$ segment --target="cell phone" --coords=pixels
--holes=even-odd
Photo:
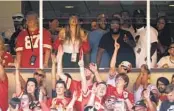
[[[30,65],[34,65],[36,61],[37,56],[33,55],[32,55],[30,59]]]

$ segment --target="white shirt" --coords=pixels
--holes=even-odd
[[[75,41],[74,45],[71,41],[66,41],[63,45],[63,49],[65,53],[71,53],[69,54],[74,53],[79,53],[79,49],[80,45],[79,47],[79,41]]]
[[[166,66],[168,68],[174,68],[174,60],[170,60],[170,56],[164,56],[166,57],[162,57],[157,64],[158,69],[159,68],[163,68]],[[173,62],[173,63],[172,64],[172,62]],[[163,67],[163,66],[164,66],[164,67]]]
[[[145,59],[147,56],[147,49],[148,47],[147,42],[148,44],[147,39],[147,28],[141,27],[143,28],[137,29],[136,35],[135,33],[135,37],[139,35],[140,37],[137,43],[135,48],[134,49],[136,57],[136,67],[139,68],[140,68],[142,64],[147,64],[145,60]],[[158,42],[157,36],[158,38],[158,34],[157,30],[152,27],[150,27],[150,43],[157,42]],[[154,67],[157,61],[157,51],[153,54],[152,58],[151,67]]]

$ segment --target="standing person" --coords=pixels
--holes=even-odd
[[[22,13],[16,13],[16,14],[12,16],[13,21],[15,29],[15,31],[12,35],[10,39],[10,44],[9,42],[10,48],[10,52],[12,55],[16,55],[15,46],[15,44],[17,37],[21,31],[25,28],[24,25],[25,24],[24,21],[25,23],[24,16]]]
[[[171,31],[169,27],[169,25],[166,17],[164,16],[159,17],[157,19],[156,28],[158,32],[158,60],[165,55],[165,54],[167,50],[167,49],[171,43],[172,42]]]
[[[135,35],[136,47],[134,49],[136,57],[136,67],[139,68],[140,68],[142,64],[146,64],[147,62],[147,30],[145,18],[145,14],[143,10],[135,10],[133,16],[133,23],[135,24],[133,24],[135,31],[136,34]],[[157,60],[157,42],[158,42],[157,38],[158,34],[157,30],[152,27],[150,27],[150,47],[151,47],[150,51],[151,63],[151,67],[155,67]]]
[[[49,20],[49,30],[51,34],[51,35],[52,42],[53,44],[56,39],[60,30],[62,29],[60,28],[59,27],[59,23],[58,19],[54,18],[54,19]]]
[[[111,58],[114,52],[114,44],[116,40],[120,45],[120,47],[118,51],[117,58],[116,66],[117,66],[123,61],[128,61],[133,65],[131,66],[135,67],[135,55],[133,49],[135,46],[135,42],[131,34],[128,32],[124,30],[120,29],[120,19],[116,18],[113,18],[111,21],[111,27],[109,32],[103,35],[103,36],[100,41],[96,59],[97,59],[97,64],[99,67],[101,60],[104,50],[105,52],[106,50],[110,57]]]
[[[16,58],[18,63],[19,61],[20,67],[25,68],[38,68],[39,66],[39,56],[40,58],[39,49],[39,42],[40,38],[39,33],[38,16],[35,12],[28,12],[28,14],[26,16],[26,21],[27,29],[21,31],[17,38],[16,47],[16,51],[17,53]],[[48,67],[48,61],[50,57],[51,47],[52,49],[51,40],[51,36],[49,32],[45,29],[43,29],[43,56],[44,54],[43,62],[44,67]]]
[[[172,42],[169,47],[168,50],[169,55],[162,57],[158,62],[156,66],[158,68],[174,68],[174,43]]]
[[[164,77],[161,77],[157,79],[157,81],[156,85],[158,89],[161,94],[160,95],[160,100],[163,101],[167,99],[167,97],[165,93],[165,91],[168,84],[169,86],[169,80],[168,79]]]
[[[167,96],[167,100],[162,102],[160,109],[160,111],[173,111],[174,109],[174,85],[173,84],[169,84],[166,88],[165,93],[166,91]]]
[[[86,55],[89,52],[90,48],[88,40],[88,36],[85,32],[80,26],[79,24],[78,17],[76,16],[71,16],[69,19],[69,23],[66,27],[61,30],[60,31],[56,41],[55,40],[54,46],[54,50],[55,48],[56,52],[60,44],[63,46],[64,55],[63,56],[63,67],[67,67],[76,68],[78,67],[79,53],[80,50],[83,50]]]
[[[0,40],[0,61],[2,61],[2,65],[7,68],[8,67],[13,67],[14,66],[13,62],[14,62],[12,55],[8,52],[7,52],[5,47],[4,42],[1,37]]]
[[[106,16],[104,14],[101,14],[97,17],[98,27],[99,25],[98,29],[93,31],[89,33],[89,39],[91,51],[90,54],[90,62],[97,63],[97,59],[96,59],[98,48],[99,43],[103,35],[108,32],[107,25]],[[98,68],[103,67],[109,67],[109,60],[110,62],[109,56],[106,51],[104,51],[102,56],[101,58],[101,62],[99,66],[98,67]]]
[[[6,74],[2,64],[2,60],[0,63],[0,109],[3,111],[7,111],[8,107],[8,79],[7,74]]]

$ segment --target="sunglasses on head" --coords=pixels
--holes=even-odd
[[[128,70],[125,66],[121,65],[121,66],[126,72]]]
[[[38,74],[40,73],[36,72],[33,74],[41,77],[45,77],[44,76],[43,74]]]

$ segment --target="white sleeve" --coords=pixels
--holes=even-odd
[[[162,57],[157,64],[158,69],[159,68],[163,68],[162,67],[165,63],[165,57]]]
[[[158,34],[157,30],[152,27],[150,29],[150,37],[151,43],[156,42],[158,42]]]

